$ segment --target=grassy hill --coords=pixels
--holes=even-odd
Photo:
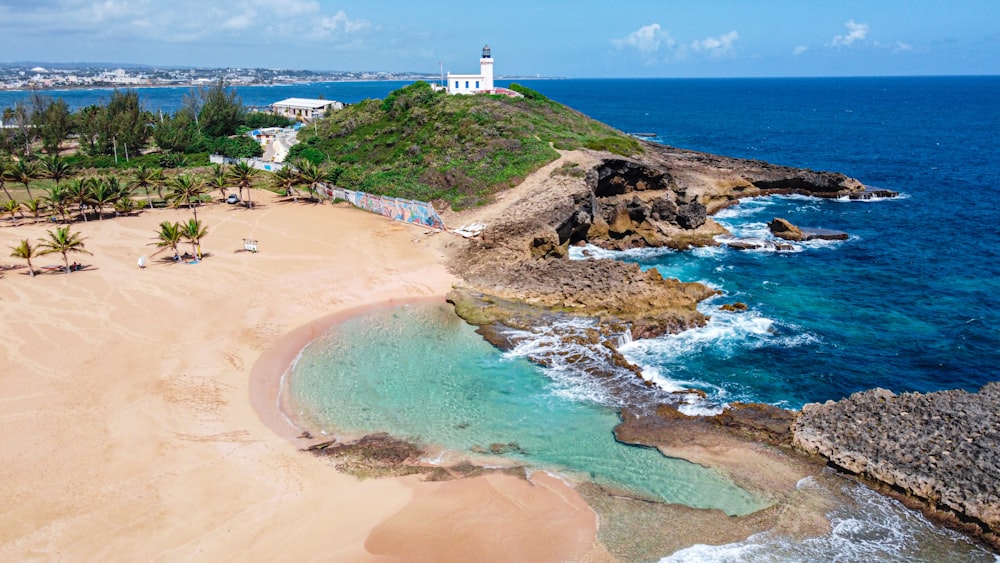
[[[342,187],[386,195],[424,200],[446,200],[454,208],[470,207],[486,202],[491,194],[517,184],[528,174],[559,156],[554,149],[594,148],[624,154],[633,154],[642,151],[635,139],[549,99],[537,92],[515,85],[510,87],[524,94],[523,99],[489,95],[455,96],[434,92],[427,82],[419,82],[390,93],[384,100],[366,100],[325,117],[316,126],[300,130],[301,145],[294,146],[291,157],[330,163],[332,180]]]

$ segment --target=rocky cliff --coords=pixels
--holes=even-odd
[[[923,500],[930,508],[950,512],[970,531],[977,533],[996,548],[1000,546],[1000,383],[996,382],[984,386],[977,394],[960,390],[929,393],[905,393],[897,395],[881,388],[853,394],[842,401],[805,405],[792,426],[794,444],[806,451],[820,455],[844,470],[887,485],[908,496]]]

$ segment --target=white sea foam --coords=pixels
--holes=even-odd
[[[725,409],[727,405],[721,405],[693,404],[686,403],[679,405],[677,410],[683,414],[690,416],[714,416],[722,413]]]
[[[515,346],[503,355],[507,358],[527,358],[543,366],[542,370],[555,384],[554,395],[571,400],[610,405],[618,403],[605,388],[586,369],[594,367],[611,369],[604,347],[581,344],[572,344],[567,337],[583,334],[597,325],[591,319],[570,318],[548,326],[537,327],[532,331],[510,330],[505,333]],[[616,339],[620,344],[631,340],[630,336],[618,335]]]
[[[831,200],[840,203],[876,203],[910,199],[908,198],[912,197],[908,194],[900,191],[896,197],[881,197],[877,196],[866,199],[852,199],[848,196],[844,196]]]
[[[677,334],[636,341],[620,347],[620,352],[631,362],[640,367],[644,377],[660,389],[671,393],[686,389],[699,389],[707,393],[707,398],[691,395],[682,399],[680,411],[690,415],[717,414],[732,400],[748,400],[738,394],[734,397],[726,387],[691,378],[687,366],[689,360],[709,352],[723,358],[735,357],[740,351],[766,347],[785,348],[814,345],[819,341],[817,337],[794,326],[782,325],[754,311],[734,313],[716,310],[713,302],[702,302],[700,309],[712,317],[705,326]]]
[[[669,248],[640,248],[621,250],[609,250],[590,244],[583,246],[570,246],[568,253],[569,260],[583,260],[620,259],[623,257],[640,260],[653,260],[662,256],[678,252]]]
[[[838,491],[831,491],[810,477],[801,481],[797,489],[812,489],[825,498],[839,498],[837,507],[827,514],[832,527],[828,534],[798,541],[772,532],[765,532],[753,535],[743,541],[719,546],[695,545],[660,560],[664,562],[698,562],[853,561],[893,561],[936,560],[989,561],[995,557],[955,533],[933,525],[917,512],[909,510],[896,501],[878,494],[865,487],[852,483],[845,485]]]

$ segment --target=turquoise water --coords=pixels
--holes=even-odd
[[[347,320],[306,347],[293,369],[288,390],[299,420],[310,430],[350,436],[379,431],[468,455],[497,443],[518,446],[504,457],[527,466],[626,489],[667,502],[705,508],[718,508],[729,514],[745,514],[767,505],[714,471],[680,460],[667,458],[655,450],[616,443],[611,432],[618,420],[615,410],[592,402],[579,400],[525,359],[507,356],[490,346],[445,305],[410,305],[384,309]]]

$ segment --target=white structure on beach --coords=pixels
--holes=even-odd
[[[282,115],[294,119],[309,121],[323,117],[330,111],[340,110],[344,108],[344,104],[338,101],[317,99],[293,98],[289,98],[272,104],[272,109],[275,114]]]
[[[471,94],[492,92],[495,90],[494,85],[494,78],[493,61],[490,47],[487,45],[483,47],[482,54],[480,61],[480,73],[475,75],[471,74],[456,74],[448,73],[446,87],[448,94]]]

